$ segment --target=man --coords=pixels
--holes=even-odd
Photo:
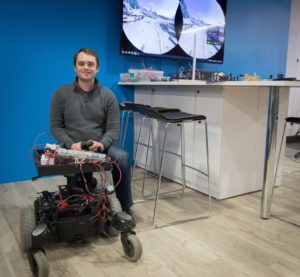
[[[74,68],[77,76],[73,84],[68,84],[59,88],[53,96],[50,111],[50,127],[52,133],[59,143],[63,143],[68,149],[77,150],[81,150],[81,142],[90,140],[94,143],[88,149],[92,151],[100,150],[105,153],[118,164],[122,173],[120,184],[116,188],[116,194],[124,211],[132,216],[132,211],[130,208],[133,204],[131,192],[131,186],[130,165],[128,153],[113,143],[117,138],[119,134],[119,110],[118,103],[115,96],[108,88],[101,86],[95,76],[99,70],[99,59],[97,53],[93,50],[89,48],[83,48],[74,54]],[[94,187],[92,174],[85,174],[85,178],[90,188]],[[112,173],[115,184],[119,178],[119,172],[115,166]],[[83,184],[82,177],[78,175],[75,182]]]

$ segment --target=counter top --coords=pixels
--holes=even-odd
[[[188,80],[178,80],[174,81],[155,81],[149,82],[151,81],[139,82],[120,82],[117,84],[124,86],[180,86],[241,86],[248,87],[246,86],[253,87],[300,87],[300,81],[284,81],[286,80],[278,81],[269,80],[249,81],[232,81],[216,82],[202,81],[194,80],[196,81]]]

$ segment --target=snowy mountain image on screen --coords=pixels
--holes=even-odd
[[[145,53],[158,54],[163,54],[174,48],[178,42],[176,37],[174,19],[179,4],[179,0],[125,0],[123,7],[123,29],[127,38],[136,48]]]
[[[180,4],[183,16],[183,28],[179,40],[179,44],[186,54],[193,57],[194,35],[195,31],[197,36],[196,45],[196,58],[205,59],[212,57],[220,50],[224,42],[225,16],[218,2],[214,0],[203,0],[199,1],[191,0],[180,0]]]

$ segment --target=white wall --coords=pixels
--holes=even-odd
[[[286,77],[295,77],[300,81],[300,15],[300,0],[292,0],[291,11],[290,25],[288,46],[288,50],[286,70]],[[289,109],[288,116],[295,116],[300,117],[300,88],[295,88],[291,90],[289,104]],[[299,128],[299,125],[288,126],[288,135],[294,135]]]

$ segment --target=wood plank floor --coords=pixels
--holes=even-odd
[[[134,210],[137,220],[136,232],[143,245],[143,256],[137,263],[130,263],[123,255],[121,243],[119,238],[104,239],[100,238],[92,238],[82,245],[64,243],[52,244],[47,247],[46,251],[50,267],[50,276],[61,276],[66,277],[89,276],[128,276],[132,277],[139,276],[206,276],[210,277],[223,276],[251,276],[273,277],[282,276],[293,277],[300,276],[300,184],[299,161],[292,158],[292,150],[286,159],[282,186],[276,188],[272,208],[272,218],[268,220],[260,220],[260,207],[261,191],[221,201],[213,200],[213,212],[211,218],[159,229],[152,229],[151,221],[153,202],[138,203],[134,205]],[[55,191],[58,184],[64,184],[64,177],[56,177],[43,179],[5,184],[0,186],[0,275],[5,277],[14,276],[32,276],[25,253],[20,252],[19,223],[20,209],[33,204],[37,192],[45,189]],[[207,206],[207,197],[194,191],[188,191],[183,198],[174,198],[166,200],[162,200],[158,208],[158,215],[157,222],[162,223],[175,217],[179,218],[201,214],[205,215]],[[136,199],[141,187],[140,181],[133,181],[133,189]],[[154,185],[153,180],[149,179],[146,186]]]

